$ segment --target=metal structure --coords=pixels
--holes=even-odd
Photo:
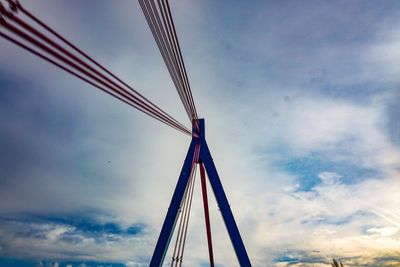
[[[195,169],[198,164],[200,169],[206,228],[210,262],[210,267],[214,266],[210,221],[208,206],[205,172],[206,171],[238,260],[241,266],[249,267],[251,264],[237,226],[215,166],[205,138],[205,132],[204,119],[199,119],[197,113],[171,13],[168,0],[138,0],[155,39],[159,49],[192,125],[192,132],[186,127],[121,79],[76,46],[41,20],[20,4],[18,0],[6,0],[8,6],[0,2],[0,37],[33,54],[53,65],[104,92],[174,129],[192,137],[190,145],[158,240],[150,263],[150,267],[158,267],[162,265],[180,213],[184,207],[184,214],[180,218],[177,241],[174,252],[178,251],[172,262],[176,266],[181,266],[193,194]]]
[[[197,132],[198,137],[193,137],[189,147],[171,202],[158,240],[150,263],[150,267],[157,267],[161,266],[165,257],[176,223],[177,216],[181,205],[185,190],[187,188],[191,171],[193,167],[193,159],[196,159],[196,146],[198,149],[198,160],[194,162],[205,166],[208,176],[212,188],[233,246],[238,260],[241,266],[251,266],[250,260],[248,256],[237,226],[227,198],[205,138],[205,130],[204,119],[199,119],[199,132]]]

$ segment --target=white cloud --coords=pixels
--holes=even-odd
[[[380,228],[371,228],[367,230],[367,232],[373,234],[377,234],[383,237],[388,237],[396,234],[399,230],[399,228],[395,227],[384,227]]]
[[[305,251],[322,258],[341,257],[377,257],[389,251],[400,249],[398,232],[391,222],[370,212],[371,207],[388,210],[380,213],[396,222],[396,218],[388,213],[400,214],[399,173],[400,151],[391,142],[381,122],[385,119],[386,100],[392,94],[370,97],[365,101],[337,97],[317,87],[338,87],[354,83],[356,87],[362,87],[359,82],[379,81],[385,84],[386,79],[378,79],[381,73],[393,80],[398,69],[394,59],[384,55],[395,55],[396,37],[370,48],[366,45],[342,43],[309,48],[312,43],[303,40],[298,50],[284,44],[300,29],[307,29],[325,16],[314,6],[312,10],[300,9],[306,15],[283,21],[285,27],[277,27],[264,21],[271,9],[261,8],[254,22],[237,32],[228,32],[217,40],[208,39],[208,29],[209,3],[183,1],[181,5],[173,6],[196,102],[201,115],[206,117],[207,138],[233,211],[254,266],[273,266],[273,258],[289,250]],[[60,243],[60,236],[73,229],[63,226],[34,226],[35,231],[45,231],[46,240],[15,238],[10,235],[11,229],[0,229],[1,239],[9,242],[16,254],[54,258],[64,257],[66,252],[79,259],[114,260],[127,261],[132,267],[141,264],[135,257],[151,255],[177,179],[189,140],[98,92],[66,76],[11,46],[1,43],[7,53],[1,53],[2,69],[42,89],[45,96],[20,100],[25,113],[33,112],[44,103],[54,103],[73,113],[76,131],[61,138],[22,119],[9,122],[7,127],[26,151],[38,149],[26,144],[33,143],[45,148],[37,157],[47,164],[32,164],[24,167],[15,179],[5,181],[0,193],[2,213],[72,213],[86,208],[99,210],[112,216],[115,221],[125,226],[138,222],[148,224],[150,229],[143,237],[125,238],[105,244],[84,236],[79,244]],[[187,121],[137,3],[104,4],[112,9],[86,13],[86,5],[81,11],[77,5],[42,1],[29,7],[83,47],[94,47],[93,54],[108,64],[146,95],[182,121]],[[295,192],[299,187],[296,175],[277,168],[274,164],[282,157],[304,157],[315,151],[324,153],[334,162],[343,162],[377,170],[383,176],[348,185],[341,183],[341,174],[328,170],[318,174],[323,183],[310,192]],[[185,256],[188,266],[195,266],[199,259],[207,259],[206,243],[200,195],[197,186]],[[210,205],[217,263],[235,267],[237,262],[217,207],[210,191]],[[100,21],[108,27],[124,24],[115,35],[97,30],[92,34],[92,25]],[[232,40],[232,49],[240,55],[221,56],[220,42]],[[329,33],[323,27],[310,30],[311,37],[320,40]],[[380,64],[369,77],[371,67],[361,67],[367,59]],[[328,12],[341,23],[352,16],[342,17],[342,12]],[[224,32],[225,21],[220,21],[214,30]],[[108,22],[102,18],[104,13],[113,14]],[[318,85],[306,80],[320,78]],[[99,216],[98,220],[109,220],[109,215]],[[114,41],[110,48],[103,38]],[[126,35],[119,40],[123,28]],[[372,51],[372,58],[364,55]],[[126,41],[129,45],[117,45]]]

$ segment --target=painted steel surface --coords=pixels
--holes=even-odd
[[[204,119],[199,119],[199,132],[194,132],[198,135],[193,136],[175,191],[173,196],[153,255],[150,263],[150,267],[158,267],[162,266],[175,225],[178,213],[190,175],[192,160],[194,156],[196,145],[200,144],[200,152],[198,161],[203,163],[208,175],[210,183],[217,201],[221,213],[240,266],[245,267],[251,267],[251,263],[232,212],[217,171],[207,144],[205,138]]]

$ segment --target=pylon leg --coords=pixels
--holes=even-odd
[[[241,267],[252,267],[237,226],[215,166],[205,139],[204,130],[204,119],[199,119],[197,123],[199,124],[199,131],[193,130],[196,134],[193,138],[186,156],[184,164],[169,208],[149,266],[152,267],[160,267],[163,263],[176,222],[178,213],[186,187],[188,183],[195,154],[196,148],[200,145],[199,157],[197,162],[202,162],[206,170],[215,196],[225,224],[239,262]]]
[[[195,149],[197,141],[192,140],[187,153],[182,170],[175,189],[162,229],[158,240],[149,266],[152,267],[158,267],[162,266],[173,232],[176,222],[178,213],[186,187],[188,183],[192,167]]]
[[[241,267],[250,267],[251,264],[237,226],[225,193],[221,182],[212,158],[205,139],[201,141],[200,155],[199,159],[203,162],[205,167],[214,193],[220,210],[225,224],[229,234],[232,243],[238,260]]]

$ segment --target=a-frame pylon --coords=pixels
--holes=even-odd
[[[237,226],[225,193],[205,139],[204,119],[199,119],[198,123],[199,127],[199,131],[194,131],[197,136],[193,136],[174,193],[158,240],[150,263],[150,267],[158,267],[162,266],[170,241],[172,237],[178,214],[186,188],[188,184],[191,171],[196,150],[200,149],[199,154],[198,161],[203,163],[220,210],[226,227],[239,262],[240,266],[245,267],[250,267],[251,264]]]

